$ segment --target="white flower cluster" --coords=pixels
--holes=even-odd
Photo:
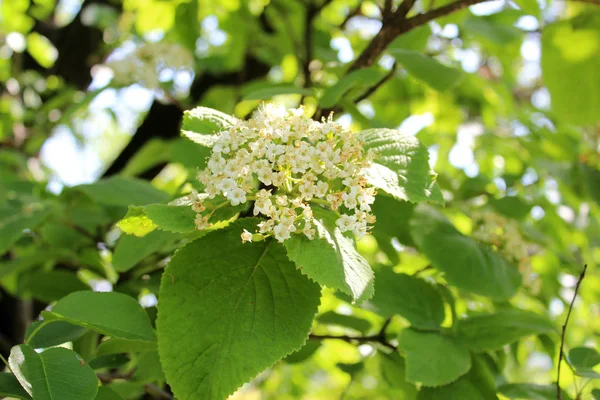
[[[486,210],[473,212],[472,217],[474,227],[472,235],[476,240],[493,246],[505,257],[509,260],[516,263],[521,271],[524,272],[529,269],[529,261],[528,246],[523,238],[516,222],[508,219],[496,213]]]
[[[253,214],[263,218],[254,234],[246,231],[241,235],[244,242],[259,237],[273,236],[281,243],[294,234],[303,234],[310,239],[315,236],[313,207],[324,207],[338,214],[336,224],[342,232],[351,231],[359,237],[365,236],[376,217],[369,213],[376,194],[375,189],[369,186],[364,174],[374,158],[374,153],[363,151],[362,144],[350,131],[329,119],[317,122],[306,116],[302,108],[288,110],[280,104],[264,104],[249,121],[238,120],[232,127],[219,133],[219,137],[212,150],[207,168],[199,173],[198,179],[204,186],[204,195],[211,199],[222,198],[222,204],[236,206],[253,200]],[[198,229],[207,229],[213,211],[199,198],[192,207],[197,212],[196,225]]]
[[[167,69],[181,69],[185,68],[192,69],[194,61],[191,53],[186,49],[179,45],[165,42],[158,42],[156,43],[147,43],[140,46],[132,53],[121,59],[110,61],[105,65],[113,70],[115,82],[121,85],[129,85],[135,83],[140,83],[151,90],[160,86],[159,75],[162,70]]]

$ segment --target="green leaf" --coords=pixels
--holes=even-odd
[[[414,383],[420,382],[425,386],[441,386],[454,381],[468,372],[471,367],[471,356],[468,350],[451,337],[435,333],[420,332],[410,329],[404,329],[401,333],[399,339],[399,348],[405,352],[406,362],[406,380]]]
[[[317,317],[317,321],[322,324],[340,326],[340,327],[349,328],[361,333],[365,333],[369,331],[372,326],[370,322],[366,320],[356,317],[357,316],[339,314],[333,311],[327,311]]]
[[[138,302],[133,298],[123,294],[114,292],[101,292],[84,291],[73,293],[57,302],[50,312],[46,311],[42,312],[43,317],[48,320],[61,320],[116,338],[151,342],[155,340],[155,335],[147,314]]]
[[[414,204],[406,201],[400,201],[388,196],[382,194],[378,194],[372,208],[372,213],[377,217],[374,227],[374,233],[378,234],[382,233],[390,237],[396,237],[402,243],[410,246],[414,246],[410,233],[410,229],[409,222],[415,206]]]
[[[23,388],[17,379],[12,373],[4,372],[0,372],[0,396],[5,397],[21,399],[29,400],[31,398],[28,394]]]
[[[193,109],[185,111],[183,116],[182,129],[184,131],[188,131],[205,135],[211,135],[235,124],[236,118],[216,110],[205,107],[197,107]]]
[[[290,354],[284,358],[284,361],[289,364],[294,364],[303,362],[309,358],[320,348],[321,344],[320,340],[310,340],[300,349]]]
[[[360,362],[356,363],[337,363],[336,365],[339,369],[348,374],[352,376],[356,374],[364,369],[364,364],[363,362]]]
[[[568,354],[568,361],[570,365],[576,369],[581,370],[590,369],[594,367],[600,363],[600,355],[596,349],[587,347],[577,347],[570,350]]]
[[[45,322],[42,320],[35,321],[28,327],[25,342],[34,348],[44,348],[56,346],[79,339],[86,332],[86,328],[61,321],[53,321],[53,322],[44,324],[42,327],[39,326]],[[34,332],[36,333],[31,339],[30,336]]]
[[[494,44],[502,46],[519,40],[524,34],[517,28],[508,24],[503,24],[486,17],[471,16],[464,22],[464,28],[467,32],[484,39]]]
[[[374,298],[369,302],[373,304],[377,313],[385,317],[390,317],[395,314],[399,314],[408,320],[412,326],[423,329],[439,329],[445,317],[444,303],[441,294],[430,284],[421,279],[405,274],[397,274],[389,267],[382,267],[375,272],[375,280],[377,284],[377,288]]]
[[[27,37],[27,51],[40,66],[47,69],[52,67],[58,58],[58,51],[47,37],[43,36],[35,32],[31,32]]]
[[[262,83],[263,84],[256,84],[246,87],[242,93],[242,100],[270,100],[275,96],[282,95],[297,94],[307,96],[314,96],[314,90],[307,88],[302,88],[289,84],[274,84],[270,83],[266,84]]]
[[[154,253],[159,251],[166,245],[173,242],[179,238],[179,235],[163,231],[153,231],[145,236],[140,237],[129,235],[122,235],[117,242],[113,255],[112,262],[114,267],[117,272],[126,272],[135,266],[146,257]]]
[[[595,400],[600,400],[600,389],[593,389],[591,393],[594,399]]]
[[[316,232],[314,240],[309,239],[304,235],[293,235],[284,243],[289,259],[294,262],[299,269],[310,278],[322,285],[335,289],[340,290],[349,295],[355,300],[365,300],[373,295],[373,272],[369,264],[357,251],[353,238],[349,235],[344,235],[336,225],[337,216],[333,212],[318,208],[314,208],[314,223]]]
[[[99,356],[122,353],[139,353],[151,351],[156,351],[156,342],[145,342],[114,338],[109,339],[104,341],[99,344],[96,350],[96,355]]]
[[[34,229],[46,219],[49,214],[49,209],[32,208],[31,210],[29,206],[25,206],[21,209],[11,209],[5,214],[0,215],[0,255],[5,253],[10,247],[22,237],[26,229]]]
[[[418,27],[404,34],[398,36],[388,47],[390,50],[399,49],[422,51],[426,48],[429,39],[432,33],[432,29],[429,25],[425,24]]]
[[[332,86],[326,89],[325,90],[319,102],[322,108],[329,108],[335,106],[347,92],[354,88],[361,87],[369,87],[377,83],[383,75],[379,68],[371,68],[355,70],[341,78],[341,79]]]
[[[131,177],[140,174],[161,163],[169,161],[170,156],[169,147],[169,143],[162,139],[152,138],[137,151],[129,160],[120,173],[121,175]]]
[[[125,354],[113,354],[107,355],[99,356],[90,360],[88,364],[91,368],[95,370],[99,369],[112,368],[117,368],[122,366],[131,360]]]
[[[446,400],[450,399],[481,400],[497,400],[495,380],[495,373],[489,368],[489,364],[480,356],[472,355],[472,366],[468,373],[462,376],[457,380],[447,385],[433,388],[429,387],[422,388],[417,399],[420,400]]]
[[[196,51],[196,41],[201,35],[201,26],[198,20],[198,0],[191,0],[193,1],[178,4],[175,13],[175,23],[173,28],[179,42],[186,47],[189,51],[194,52]]]
[[[60,270],[55,270],[51,271],[39,271],[26,274],[22,279],[20,285],[22,290],[21,295],[29,298],[29,296],[47,303],[53,302],[75,291],[88,290],[91,288],[81,281],[77,276],[75,272]]]
[[[160,356],[167,379],[177,398],[195,398],[201,395],[205,399],[224,399],[244,383],[282,358],[303,346],[319,303],[320,291],[319,286],[300,273],[287,258],[283,247],[274,241],[241,244],[240,235],[243,229],[253,230],[259,220],[253,218],[240,220],[222,230],[215,231],[187,245],[175,254],[163,275],[157,324]]]
[[[124,233],[142,237],[155,230],[157,226],[146,214],[144,207],[136,206],[129,206],[126,216],[117,223],[117,225]]]
[[[97,376],[89,366],[84,364],[82,359],[73,351],[63,348],[50,348],[38,354],[33,348],[27,345],[20,345],[12,348],[9,360],[10,367],[23,388],[36,400],[62,400],[66,399],[81,400],[93,400],[97,392]]]
[[[166,193],[156,188],[146,181],[134,178],[128,177],[115,176],[110,178],[100,180],[94,183],[76,186],[72,189],[81,191],[85,193],[97,202],[104,205],[115,206],[144,205],[154,203],[166,202],[170,196]]]
[[[95,400],[123,400],[123,398],[118,394],[110,388],[105,386],[102,386],[98,388],[98,392],[96,397]]]
[[[434,267],[444,273],[447,281],[461,289],[500,300],[507,299],[513,296],[521,285],[521,276],[516,266],[512,265],[488,246],[479,243],[461,233],[438,211],[430,207],[418,206],[410,222],[412,236],[420,251],[428,257]]]
[[[512,384],[504,384],[498,388],[498,392],[507,397],[515,400],[519,399],[534,400],[557,400],[557,390],[555,385],[541,385],[525,383],[514,383]],[[563,389],[562,394],[562,398],[565,400],[570,400],[571,398]]]
[[[145,352],[139,355],[137,366],[132,379],[137,382],[149,383],[157,381],[164,382],[165,378],[160,362],[159,356],[157,351],[150,352]]]
[[[399,354],[395,353],[387,354],[383,352],[378,352],[377,355],[380,360],[380,364],[381,374],[384,380],[391,386],[400,391],[402,395],[401,399],[406,400],[415,399],[417,395],[417,390],[415,385],[406,381],[406,362]]]
[[[462,70],[444,65],[435,59],[417,51],[396,48],[389,51],[392,56],[398,61],[410,75],[423,82],[432,88],[439,91],[446,91],[457,85],[462,79],[464,75]]]
[[[370,168],[367,174],[367,178],[372,185],[384,191],[398,200],[417,202],[427,200],[443,203],[443,199],[435,182],[436,175],[429,166],[429,155],[427,149],[413,136],[404,134],[399,131],[390,129],[369,129],[358,133],[357,137],[364,142],[363,149],[376,151],[377,156],[374,163]]]
[[[184,138],[179,138],[170,142],[171,154],[170,162],[179,163],[186,167],[195,169],[204,169],[206,166],[212,150],[210,147],[202,146],[197,145]]]
[[[523,337],[543,333],[556,332],[552,323],[548,318],[532,312],[516,309],[500,310],[493,314],[480,315],[467,318],[459,321],[457,328],[457,333],[464,344],[475,351],[490,351],[499,349],[518,340]]]
[[[528,216],[532,208],[532,206],[520,198],[515,196],[508,197],[504,197],[497,199],[489,199],[488,204],[500,213],[510,218],[521,220]]]
[[[597,111],[600,107],[600,58],[597,53],[600,46],[600,16],[591,14],[582,14],[571,20],[554,22],[545,26],[542,38],[542,58],[541,63],[544,83],[551,95],[552,111],[561,119],[567,122],[583,125],[590,125],[600,121],[600,115]]]
[[[418,395],[417,400],[445,400],[452,399],[487,400],[498,397],[486,397],[480,392],[472,381],[461,378],[456,381],[447,385],[434,388],[424,387]]]
[[[196,227],[194,221],[196,213],[192,210],[190,206],[178,206],[158,204],[152,204],[144,207],[145,213],[160,229],[172,232],[181,233],[187,233],[195,231]]]

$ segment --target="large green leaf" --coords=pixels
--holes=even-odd
[[[443,198],[435,182],[436,175],[429,166],[429,155],[427,149],[413,136],[404,134],[397,130],[389,129],[369,129],[358,133],[357,137],[364,143],[363,149],[376,151],[377,156],[374,163],[368,171],[367,178],[371,184],[399,200],[415,202],[427,200],[439,202],[443,202]]]
[[[434,58],[428,56],[418,51],[397,48],[390,50],[390,54],[399,62],[410,75],[425,83],[434,89],[440,91],[448,90],[457,85],[465,74],[459,69],[447,66],[441,63]]]
[[[86,332],[85,328],[62,321],[54,321],[44,324],[44,320],[39,320],[33,322],[28,328],[26,334],[26,343],[35,348],[45,348],[59,345],[64,343],[73,341],[78,339]],[[30,338],[30,335],[35,332],[34,336]]]
[[[63,400],[67,399],[78,400],[93,400],[97,392],[97,377],[93,370],[73,351],[63,348],[50,348],[38,354],[33,348],[27,345],[20,345],[12,348],[9,359],[9,363],[12,370],[24,389],[36,400]]]
[[[518,400],[557,400],[557,390],[555,385],[543,385],[524,383],[513,383],[511,384],[504,384],[498,388],[498,392],[511,399]],[[563,389],[562,394],[563,400],[570,400],[571,398]]]
[[[407,319],[413,327],[424,329],[438,329],[445,318],[444,302],[440,293],[430,284],[421,279],[405,274],[396,274],[391,268],[383,267],[376,271],[375,278],[377,289],[374,297],[370,302],[374,305],[378,314],[387,317],[398,314]]]
[[[322,108],[329,108],[335,106],[347,92],[354,88],[361,87],[370,87],[379,81],[383,75],[379,68],[372,67],[365,69],[358,69],[346,75],[333,85],[325,90],[319,102]]]
[[[577,369],[590,369],[594,367],[600,363],[600,354],[595,348],[585,347],[577,347],[570,350],[568,354],[568,358],[569,364],[573,367]]]
[[[23,388],[15,376],[11,373],[4,372],[0,372],[0,396],[4,397],[22,399],[27,400],[31,398],[27,392]]]
[[[316,236],[312,241],[304,235],[294,235],[284,243],[288,256],[304,274],[322,285],[339,290],[352,296],[354,300],[365,300],[373,295],[373,272],[369,264],[357,251],[353,238],[349,235],[344,235],[336,225],[337,216],[332,212],[319,208],[314,208]]]
[[[600,48],[600,14],[581,14],[571,20],[554,22],[544,27],[544,32],[542,36],[542,59],[541,63],[544,83],[551,95],[552,111],[563,120],[569,122],[577,124],[592,124],[600,121],[598,110],[600,106],[600,59],[598,52]]]
[[[512,265],[488,246],[479,243],[461,233],[438,211],[430,207],[418,206],[410,222],[412,237],[421,252],[429,258],[433,266],[444,273],[447,280],[458,288],[496,299],[508,299],[515,294],[521,283],[521,276],[516,266]]]
[[[423,387],[419,393],[418,400],[446,400],[450,399],[465,400],[497,400],[495,378],[495,371],[491,370],[488,362],[480,356],[472,355],[472,366],[468,373],[451,383],[443,386],[435,387]]]
[[[123,400],[123,398],[118,394],[110,388],[105,386],[103,386],[98,388],[98,392],[96,397],[95,400]]]
[[[100,204],[115,206],[144,205],[154,203],[159,203],[168,200],[169,196],[168,194],[154,187],[146,181],[129,177],[116,176],[111,178],[103,179],[95,183],[76,186],[72,189],[81,191],[85,193]]]
[[[142,237],[153,231],[157,228],[157,225],[146,215],[144,207],[140,206],[129,206],[127,214],[116,224],[121,230],[127,234],[134,235],[140,237]]]
[[[166,245],[173,242],[179,238],[179,235],[168,232],[155,230],[144,236],[140,237],[129,235],[123,235],[118,240],[114,251],[112,260],[115,270],[119,272],[124,272],[129,270],[142,260],[151,254],[160,250]]]
[[[273,241],[241,244],[240,235],[244,228],[252,230],[258,221],[254,219],[243,219],[222,230],[216,231],[187,245],[176,253],[163,275],[157,324],[161,360],[168,381],[177,397],[183,400],[199,398],[221,400],[234,392],[238,387],[275,362],[303,346],[319,303],[320,292],[319,286],[300,273],[288,259],[282,246]]]
[[[6,206],[6,213],[0,213],[0,255],[5,253],[14,243],[22,237],[26,229],[34,229],[48,217],[49,213],[49,209],[39,208],[33,208],[25,205],[22,209],[11,209]]]
[[[410,236],[409,222],[415,206],[414,204],[406,201],[400,201],[380,193],[372,206],[372,212],[377,218],[374,227],[374,234],[384,234],[390,237],[396,237],[402,243],[410,246],[414,246],[412,239]]]
[[[152,204],[144,207],[144,210],[146,214],[160,229],[172,232],[183,233],[193,232],[196,228],[194,221],[196,213],[188,206],[180,206],[157,204]]]
[[[114,292],[101,292],[84,291],[73,293],[57,302],[51,311],[41,312],[46,320],[60,320],[84,327],[114,338],[143,341],[155,341],[155,335],[147,314],[138,302],[133,298],[123,294]]]
[[[402,394],[402,400],[412,400],[416,398],[417,394],[417,390],[415,385],[406,381],[406,361],[397,353],[392,353],[388,354],[383,352],[378,352],[377,355],[380,361],[380,366],[382,378],[391,386]]]
[[[576,347],[569,351],[567,359],[572,368],[575,370],[576,375],[594,379],[600,379],[600,374],[593,369],[596,365],[600,363],[600,355],[596,349],[587,347]]]
[[[182,133],[187,137],[194,140],[188,136],[187,132],[190,132],[210,136],[235,124],[236,118],[219,111],[205,107],[197,107],[193,109],[185,111],[184,113],[182,125]]]
[[[467,318],[459,321],[457,329],[457,333],[466,346],[475,351],[490,351],[499,349],[506,345],[514,342],[523,337],[537,334],[554,332],[555,328],[548,318],[532,312],[515,309],[497,311],[493,314],[480,315]]]
[[[32,297],[48,303],[55,301],[75,291],[88,290],[91,288],[81,281],[77,276],[75,272],[60,270],[54,270],[52,271],[42,271],[30,272],[23,277],[20,283],[22,296],[27,297]]]
[[[127,340],[125,339],[111,338],[104,341],[99,344],[96,350],[96,355],[99,356],[116,354],[123,353],[141,353],[151,351],[156,351],[156,342],[147,342]]]
[[[399,339],[399,348],[405,353],[406,361],[406,379],[410,382],[421,383],[425,386],[442,386],[454,381],[468,372],[471,367],[471,355],[467,348],[451,337],[442,335],[438,333],[419,332],[412,329],[404,329],[401,333]]]

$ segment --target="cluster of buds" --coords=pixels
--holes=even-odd
[[[486,210],[476,211],[472,213],[473,226],[472,237],[479,241],[491,245],[507,259],[517,264],[521,272],[529,271],[529,262],[528,245],[524,240],[517,224],[514,220],[510,220],[496,213]]]
[[[147,43],[140,46],[131,54],[124,58],[110,61],[105,65],[112,69],[114,76],[113,80],[118,84],[126,86],[135,83],[141,83],[146,87],[150,89],[160,88],[159,74],[162,70],[169,69],[192,69],[194,62],[192,54],[186,49],[179,45],[163,42]]]
[[[206,207],[204,199],[211,199],[211,204],[236,206],[253,201],[252,213],[262,219],[254,233],[246,231],[242,233],[242,241],[250,241],[254,238],[273,236],[278,242],[283,242],[293,234],[303,234],[311,240],[315,235],[313,207],[323,207],[337,213],[336,225],[343,232],[351,231],[359,237],[366,235],[376,218],[370,213],[376,192],[368,183],[365,177],[366,170],[371,164],[375,154],[363,151],[362,144],[351,132],[333,121],[331,116],[319,123],[306,116],[302,108],[288,110],[280,104],[264,104],[251,119],[245,121],[239,120],[231,127],[220,132],[205,170],[199,172],[198,179],[204,186],[204,192],[192,207],[197,212],[196,225],[199,230],[210,226],[211,208]]]

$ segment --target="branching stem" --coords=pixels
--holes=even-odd
[[[568,310],[564,325],[562,327],[562,331],[560,347],[557,371],[556,387],[557,391],[557,400],[563,400],[560,384],[560,377],[562,360],[564,355],[564,347],[566,332],[567,327],[574,304],[576,298],[581,284],[585,276],[587,268],[587,264],[585,264],[577,282],[573,296],[570,304]]]

